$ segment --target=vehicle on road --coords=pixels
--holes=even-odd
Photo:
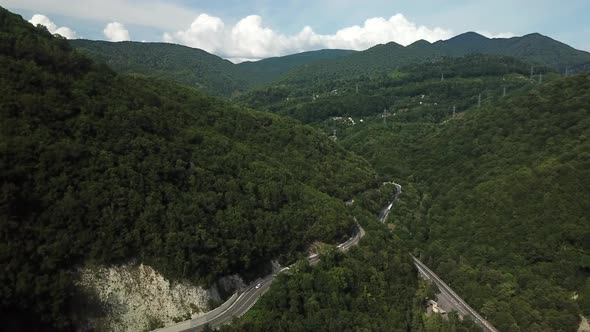
[[[257,283],[255,287],[257,289],[259,289],[261,287],[261,283]]]

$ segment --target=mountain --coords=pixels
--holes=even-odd
[[[558,71],[563,72],[568,69],[570,73],[580,72],[590,69],[590,53],[578,50],[545,36],[536,33],[519,37],[490,39],[473,32],[468,32],[452,38],[448,40],[431,43],[421,40],[405,47],[393,42],[375,46],[367,50],[339,58],[317,62],[308,66],[295,68],[277,81],[282,84],[306,84],[317,81],[341,80],[353,76],[374,75],[379,73],[396,71],[400,66],[416,63],[432,61],[438,61],[443,57],[458,57],[478,53],[492,55],[499,55],[515,57],[538,66],[550,67]]]
[[[484,104],[504,94],[511,95],[535,86],[540,78],[530,79],[530,65],[516,58],[503,56],[474,54],[460,57],[445,57],[433,62],[422,62],[400,66],[393,72],[376,73],[371,76],[353,76],[331,81],[317,81],[306,84],[277,85],[248,92],[235,99],[251,107],[274,113],[287,115],[306,123],[312,123],[332,128],[327,132],[332,133],[334,129],[340,130],[343,124],[329,119],[353,117],[356,121],[368,116],[382,115],[385,109],[398,122],[424,121],[439,122],[447,118],[453,111],[462,112],[477,104],[480,95]],[[541,72],[546,82],[560,76],[548,67],[537,67],[537,72]],[[428,42],[424,41],[413,44],[407,48],[419,49],[430,46]]]
[[[122,42],[93,41],[79,39],[69,41],[73,47],[96,61],[104,63],[117,71],[124,73],[137,73],[149,76],[171,80],[189,86],[197,88],[204,92],[220,96],[227,96],[244,91],[248,85],[235,65],[229,61],[208,53],[202,50],[174,44],[133,42],[128,41]]]
[[[238,64],[238,68],[240,69],[244,76],[252,85],[257,86],[266,84],[295,67],[305,65],[323,59],[332,59],[348,55],[355,53],[355,51],[349,50],[327,49],[325,50],[311,51],[279,57],[273,57],[254,62],[245,62]]]
[[[444,41],[429,43],[423,39],[405,47],[393,42],[378,45],[361,52],[346,50],[320,50],[266,59],[255,62],[247,62],[235,64],[201,50],[173,44],[159,43],[120,42],[116,43],[102,41],[74,40],[70,41],[73,47],[81,51],[95,60],[106,63],[114,69],[124,73],[135,73],[168,79],[189,86],[196,87],[202,91],[219,96],[236,96],[255,88],[272,84],[301,85],[360,77],[395,71],[405,65],[439,60],[444,57],[458,57],[476,53],[516,57],[537,66],[550,67],[563,73],[567,68],[570,74],[590,69],[590,53],[578,50],[545,36],[536,33],[520,37],[490,39],[473,32],[468,32]]]
[[[124,73],[137,73],[149,76],[171,80],[189,86],[194,87],[204,92],[218,96],[230,96],[242,93],[252,87],[266,84],[293,68],[322,59],[332,59],[350,54],[355,51],[343,50],[321,50],[265,59],[255,62],[247,62],[235,64],[202,50],[174,44],[160,43],[95,41],[79,39],[69,41],[73,47],[96,61],[104,63],[117,71]]]
[[[467,112],[448,114],[444,121],[434,123],[426,116],[419,118],[388,118],[385,125],[381,117],[365,118],[364,124],[339,129],[339,140],[343,146],[366,157],[380,174],[396,178],[404,188],[390,221],[395,235],[405,242],[405,247],[416,254],[454,288],[467,302],[488,319],[501,331],[575,331],[579,323],[579,314],[590,315],[590,229],[587,211],[590,207],[590,124],[590,72],[556,80],[549,83],[533,85],[512,95],[486,100],[479,109],[475,101]],[[424,107],[434,115],[438,110],[432,107]]]
[[[390,226],[408,251],[418,255],[478,311],[489,319],[501,331],[547,331],[576,330],[580,314],[590,315],[590,253],[587,212],[590,207],[589,141],[590,131],[590,72],[566,77],[547,67],[534,67],[544,76],[530,78],[530,64],[517,58],[497,55],[471,54],[403,65],[393,71],[298,85],[278,85],[256,90],[241,96],[241,101],[258,109],[290,116],[318,127],[335,136],[342,146],[366,158],[382,176],[394,179],[403,186],[402,194],[393,209]],[[275,307],[282,307],[275,298],[256,314],[259,319],[244,319],[249,323],[274,319],[280,322]],[[464,43],[459,38],[452,43],[475,45],[484,38],[473,33]],[[298,311],[326,324],[326,319],[305,307]],[[430,48],[428,42],[419,42],[406,48],[415,49]],[[386,44],[375,49],[385,55]],[[323,291],[315,289],[321,299]]]
[[[67,40],[52,35],[42,26],[34,27],[19,16],[0,8],[0,124],[2,194],[0,198],[0,318],[3,330],[71,330],[86,327],[86,319],[97,311],[86,294],[76,287],[78,269],[89,264],[107,266],[132,262],[148,264],[172,281],[184,280],[200,285],[211,285],[221,277],[238,273],[246,278],[253,278],[270,268],[270,261],[291,262],[313,242],[336,243],[348,238],[355,227],[353,217],[343,202],[378,182],[368,162],[340,147],[321,132],[290,119],[246,109],[202,94],[194,89],[152,78],[119,74],[73,50]],[[107,44],[127,52],[128,45],[145,47],[149,51],[154,45]]]
[[[570,46],[538,33],[534,33],[519,37],[489,39],[476,33],[471,32],[457,36],[446,41],[441,41],[434,43],[433,47],[443,49],[450,54],[457,55],[462,55],[472,53],[477,53],[501,55],[516,57],[533,63],[551,67],[561,72],[568,68],[571,73],[579,72],[585,70],[590,69],[590,53],[574,49]]]

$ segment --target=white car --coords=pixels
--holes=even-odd
[[[259,289],[261,287],[261,283],[257,283],[255,287],[257,289]]]

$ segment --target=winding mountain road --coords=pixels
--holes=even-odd
[[[268,291],[275,277],[279,274],[290,269],[286,267],[274,274],[269,275],[261,279],[257,280],[244,289],[233,295],[232,297],[219,307],[210,311],[199,317],[159,329],[153,331],[162,332],[184,332],[188,331],[195,332],[202,331],[207,325],[214,329],[231,322],[235,318],[243,316],[258,300],[263,295]],[[415,265],[421,275],[425,278],[435,283],[443,295],[450,300],[451,306],[463,316],[469,316],[487,332],[499,332],[489,322],[482,317],[464,301],[443,281],[432,271],[415,257],[411,255]],[[362,227],[357,222],[357,230],[351,238],[337,246],[338,250],[345,252],[358,243],[365,233]],[[385,223],[389,215],[393,205],[401,193],[402,186],[391,181],[390,183],[396,186],[396,191],[386,207],[382,209],[379,215],[379,222]],[[309,264],[314,264],[318,262],[321,257],[317,254],[312,254],[307,257]]]
[[[380,211],[379,216],[379,220],[381,223],[385,223],[390,213],[392,207],[395,202],[398,198],[402,191],[401,190],[402,186],[394,182],[387,182],[387,184],[392,184],[396,187],[396,191],[393,195],[392,199],[385,208]]]
[[[230,322],[235,318],[243,316],[257,301],[263,295],[268,291],[275,277],[280,273],[290,269],[287,267],[280,270],[278,273],[269,275],[261,279],[256,280],[244,289],[235,294],[228,300],[218,308],[212,310],[199,317],[155,330],[153,332],[173,332],[188,331],[195,332],[202,331],[206,325],[214,329]],[[354,235],[346,241],[337,246],[338,250],[345,252],[357,244],[365,234],[364,228],[357,224],[357,229]],[[307,257],[310,264],[314,264],[318,262],[321,257],[317,254],[312,254]]]

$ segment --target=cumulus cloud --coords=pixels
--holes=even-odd
[[[515,36],[516,35],[510,32],[497,33],[493,33],[483,30],[485,31],[475,31],[478,33],[488,38],[510,38]]]
[[[49,32],[53,34],[58,34],[68,39],[73,39],[77,37],[77,33],[68,27],[63,26],[59,27],[46,16],[41,14],[35,14],[28,22],[36,26],[40,24],[46,27]]]
[[[328,48],[337,48],[359,50],[363,50],[380,43],[385,43],[393,41],[406,46],[419,39],[423,39],[433,42],[438,40],[450,38],[453,33],[449,30],[438,27],[431,28],[416,25],[401,14],[392,15],[389,19],[379,17],[367,19],[361,27],[357,25],[341,29],[332,34],[318,34],[309,26],[304,27],[300,32],[292,35],[281,34],[264,25],[261,17],[257,15],[251,15],[244,18],[232,26],[227,26],[220,18],[201,13],[186,30],[164,33],[163,40],[167,42],[177,43],[202,49],[234,60],[257,59],[288,54],[298,52]]]
[[[130,40],[130,36],[128,31],[122,23],[116,22],[112,22],[107,24],[103,31],[104,35],[108,38],[108,40],[113,42],[126,41]]]

